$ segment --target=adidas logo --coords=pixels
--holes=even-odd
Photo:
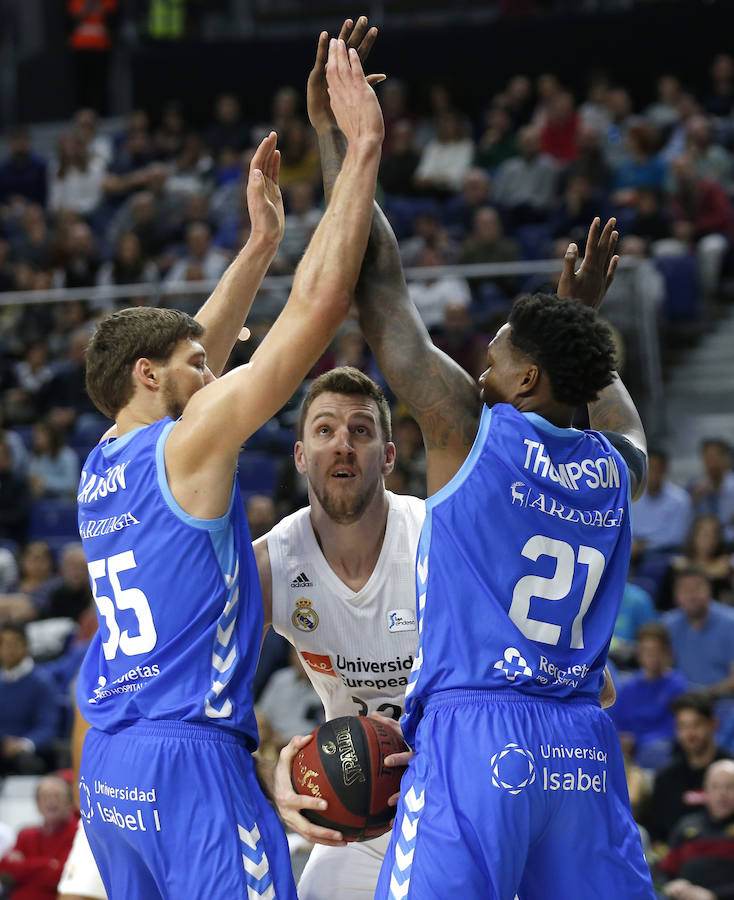
[[[295,588],[299,589],[313,586],[313,584],[307,575],[302,571],[290,584],[291,588]]]

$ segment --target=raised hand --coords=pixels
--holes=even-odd
[[[277,136],[275,132],[271,132],[259,145],[250,163],[247,187],[247,202],[251,225],[251,235],[279,245],[284,231],[284,213],[283,202],[278,182],[280,163],[280,152],[277,148]]]
[[[291,781],[291,769],[294,758],[300,750],[312,740],[312,735],[297,735],[281,750],[274,777],[273,792],[278,813],[286,826],[312,843],[320,843],[329,846],[345,846],[346,844],[340,832],[313,824],[300,813],[304,809],[312,809],[323,813],[327,807],[327,802],[320,798],[297,794],[293,789]]]
[[[379,103],[373,89],[365,77],[357,50],[353,47],[348,49],[344,41],[340,39],[330,39],[326,70],[327,85],[332,111],[338,127],[342,131],[350,145],[355,144],[380,147],[384,138],[384,123]]]
[[[307,109],[310,122],[316,131],[322,133],[337,124],[331,110],[326,79],[326,68],[329,40],[328,34],[325,30],[319,36],[314,66],[309,75],[307,85]],[[368,19],[362,15],[355,24],[351,19],[345,20],[339,35],[339,39],[345,41],[348,49],[355,48],[363,66],[377,37],[378,31],[376,27],[368,27]],[[384,80],[386,76],[381,74],[367,76],[368,84],[374,85]]]
[[[607,291],[613,280],[619,258],[615,253],[619,233],[615,230],[616,218],[609,219],[600,234],[601,223],[598,217],[593,220],[589,230],[584,258],[578,270],[576,268],[579,252],[576,243],[570,243],[565,255],[563,271],[558,283],[557,292],[559,297],[577,299],[594,309],[599,308]]]

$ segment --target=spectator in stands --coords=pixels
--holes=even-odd
[[[606,98],[610,121],[603,139],[603,145],[605,161],[614,170],[626,155],[626,139],[628,130],[633,121],[632,114],[633,106],[629,92],[623,87],[617,86],[608,91]]]
[[[187,131],[187,123],[184,117],[181,103],[177,100],[172,100],[166,103],[162,111],[160,123],[153,133],[153,141],[156,157],[165,162],[174,159],[181,151]]]
[[[697,114],[688,119],[686,133],[686,151],[691,156],[696,174],[701,177],[716,182],[726,190],[731,185],[732,169],[732,156],[722,145],[713,141],[711,122],[705,115]]]
[[[579,116],[575,107],[573,95],[567,91],[561,89],[551,100],[547,107],[545,119],[540,131],[540,144],[541,152],[547,154],[562,165],[574,162],[578,155],[578,142]]]
[[[43,395],[54,374],[52,367],[49,363],[47,342],[43,340],[30,340],[25,346],[22,357],[13,367],[14,387],[7,392],[6,401],[12,408],[15,422],[32,423],[38,416],[43,406]]]
[[[47,607],[50,591],[55,585],[54,564],[50,548],[45,541],[31,541],[21,550],[19,562],[20,573],[17,588],[11,592],[0,596],[0,622],[7,620],[23,622],[38,618],[40,612]]]
[[[99,116],[93,108],[87,107],[82,107],[75,112],[73,117],[74,131],[81,143],[83,148],[91,158],[99,157],[106,168],[112,160],[113,154],[113,142],[110,136],[99,132]]]
[[[49,384],[46,399],[48,414],[56,425],[70,432],[75,423],[84,421],[86,417],[101,422],[102,426],[99,430],[100,435],[106,428],[105,422],[89,399],[85,385],[85,362],[86,348],[90,335],[89,326],[85,325],[76,329],[71,335],[66,356],[58,365],[56,373]]]
[[[723,697],[734,693],[734,609],[713,601],[710,581],[699,568],[689,567],[674,572],[673,595],[676,608],[664,614],[662,621],[670,633],[675,665],[684,674],[691,688],[704,691],[712,697]]]
[[[726,540],[731,543],[734,539],[734,471],[732,471],[732,449],[729,443],[719,438],[705,438],[699,447],[704,475],[689,487],[693,505],[694,516],[715,515],[724,526]]]
[[[494,101],[485,117],[484,127],[475,150],[474,165],[493,172],[506,160],[516,155],[517,151],[516,135],[513,126],[512,119],[508,110],[502,103]]]
[[[658,154],[661,139],[653,126],[643,121],[632,124],[628,129],[625,140],[625,153],[614,168],[612,202],[620,206],[634,206],[637,199],[637,193],[640,188],[651,188],[661,190],[665,187],[667,176],[667,163]]]
[[[668,880],[662,890],[663,896],[685,900],[725,900],[734,896],[734,760],[721,760],[712,763],[707,769],[704,778],[705,806],[699,811],[684,816],[675,826],[671,835],[671,849],[657,865],[657,870]]]
[[[637,631],[637,657],[639,668],[632,676],[618,684],[616,702],[608,711],[620,736],[620,741],[633,741],[635,762],[643,768],[657,769],[669,763],[673,747],[674,725],[671,702],[686,691],[687,684],[683,674],[672,668],[673,660],[669,636],[665,627],[660,622],[648,622]]]
[[[420,192],[444,198],[451,192],[460,190],[463,180],[471,165],[474,153],[474,142],[464,129],[460,118],[454,111],[444,111],[436,121],[436,135],[424,146],[413,180],[414,185]]]
[[[637,636],[640,628],[648,623],[654,622],[657,618],[657,614],[651,594],[638,584],[631,582],[626,582],[613,633],[610,649],[610,654],[617,665],[624,668],[632,666],[635,658]]]
[[[68,781],[56,775],[48,775],[39,782],[36,792],[36,803],[42,818],[42,825],[22,829],[18,835],[15,845],[0,861],[0,879],[8,888],[7,900],[55,900],[57,884],[77,830],[78,815],[74,809],[72,790]]]
[[[691,692],[677,697],[673,702],[676,738],[681,755],[656,775],[650,800],[641,822],[648,830],[653,841],[667,843],[674,825],[685,815],[702,809],[704,800],[702,789],[704,773],[709,765],[717,760],[730,758],[730,754],[716,743],[715,735],[718,722],[714,714],[712,699],[703,694]]]
[[[648,482],[646,492],[633,507],[631,513],[632,535],[632,557],[636,562],[646,553],[665,553],[674,551],[682,547],[688,533],[691,521],[691,502],[689,494],[682,488],[670,481],[667,476],[669,459],[668,452],[661,447],[651,446],[648,450]]]
[[[0,538],[10,539],[21,543],[25,540],[29,524],[31,497],[30,485],[26,477],[14,472],[12,450],[6,438],[0,438]]]
[[[214,185],[214,163],[206,148],[200,135],[193,132],[185,136],[181,149],[172,162],[169,163],[165,189],[168,196],[176,200],[184,199],[196,194],[209,193]]]
[[[10,131],[8,138],[10,154],[0,165],[0,206],[17,201],[19,197],[45,207],[47,195],[47,163],[33,151],[30,133],[25,126],[17,126]]]
[[[58,711],[52,689],[48,682],[36,672],[34,662],[30,654],[24,626],[6,621],[0,628],[0,774],[39,774],[48,771],[58,724]]]
[[[113,258],[102,264],[97,275],[97,284],[102,285],[128,285],[141,283],[152,284],[158,280],[158,270],[155,264],[143,254],[139,237],[135,232],[128,232],[120,237]],[[111,301],[103,303],[104,309],[110,309],[115,305],[131,305],[124,302],[126,298],[119,298],[115,301]]]
[[[477,167],[470,168],[464,178],[461,193],[453,195],[445,205],[442,218],[451,236],[459,240],[463,239],[472,229],[476,212],[481,208],[490,205],[492,189],[491,179],[485,170]]]
[[[270,531],[277,522],[275,505],[272,497],[265,494],[252,494],[246,502],[246,515],[251,536],[253,541]]]
[[[212,235],[210,226],[204,222],[194,222],[186,228],[186,255],[173,265],[166,276],[166,281],[170,283],[180,282],[186,280],[186,270],[193,265],[200,267],[202,278],[214,281],[219,279],[228,265],[228,258],[223,252],[212,247]]]
[[[427,329],[435,329],[442,325],[444,318],[444,311],[447,305],[456,303],[468,306],[471,302],[471,292],[467,280],[453,274],[413,281],[408,284],[410,295]],[[431,247],[425,247],[420,253],[416,262],[419,267],[431,268],[444,265],[448,263],[439,250]]]
[[[710,73],[712,84],[712,91],[704,101],[704,106],[707,112],[714,116],[725,117],[730,115],[734,109],[734,58],[729,54],[721,53],[716,56],[711,64]]]
[[[673,220],[673,234],[682,249],[695,251],[698,259],[700,284],[705,297],[713,297],[717,294],[724,258],[731,248],[734,237],[734,214],[731,203],[724,189],[716,182],[701,177],[696,173],[692,157],[688,154],[681,154],[674,159],[672,165],[674,188],[670,197],[670,204]]]
[[[582,122],[579,128],[577,141],[578,145],[578,155],[574,163],[569,166],[566,172],[566,178],[576,175],[581,175],[588,179],[594,191],[605,192],[609,189],[612,181],[612,170],[606,160],[603,147],[602,133],[588,123]]]
[[[464,242],[458,260],[459,264],[474,264],[511,262],[520,258],[520,250],[516,240],[505,235],[500,217],[496,209],[491,206],[482,206],[475,211],[472,230]],[[512,276],[495,276],[490,279],[504,294],[507,299],[511,298],[516,288],[516,278]]]
[[[51,236],[43,209],[39,204],[29,203],[25,205],[17,230],[10,240],[10,244],[14,260],[27,263],[35,268],[46,268],[50,265],[51,251]]]
[[[486,367],[486,350],[489,338],[477,329],[477,323],[472,317],[469,305],[464,302],[450,302],[444,306],[444,317],[439,330],[434,337],[434,343],[468,372],[473,377],[478,379]]]
[[[238,153],[243,151],[249,144],[249,127],[243,119],[240,102],[233,93],[223,93],[217,97],[214,110],[214,119],[207,129],[205,135],[207,145],[214,156],[218,157],[221,150],[225,148],[230,148]]]
[[[396,445],[399,449],[400,471],[404,479],[404,489],[398,492],[424,498],[426,494],[426,459],[422,433],[416,421],[404,412],[396,417],[393,428],[393,438]],[[391,486],[388,490],[395,490]]]
[[[643,187],[636,191],[636,199],[633,205],[634,216],[627,225],[628,235],[640,237],[648,242],[653,242],[669,238],[672,233],[672,221],[666,205],[663,201],[663,192],[656,188]]]
[[[68,543],[62,550],[60,566],[60,577],[54,587],[50,590],[47,605],[43,612],[43,618],[54,618],[61,617],[74,619],[77,623],[93,603],[86,561],[81,543]]]
[[[385,193],[395,195],[410,195],[415,193],[413,181],[414,175],[420,160],[420,155],[415,146],[415,130],[413,122],[408,117],[395,122],[392,127],[390,147],[390,151],[383,154],[380,165],[379,176],[379,182]]]
[[[59,138],[57,146],[57,158],[51,169],[48,205],[50,210],[57,212],[68,210],[86,217],[92,214],[102,200],[102,188],[105,172],[105,163],[99,156],[92,157],[84,148],[78,136],[72,132],[65,132]]]
[[[721,523],[715,516],[698,516],[693,522],[688,535],[683,554],[674,557],[671,563],[671,578],[679,571],[686,568],[697,567],[708,577],[714,599],[728,606],[732,606],[732,554],[727,550],[723,537],[723,529]]]
[[[321,210],[315,205],[314,190],[311,182],[305,181],[299,181],[293,183],[287,191],[287,211],[285,217],[285,228],[283,238],[279,247],[279,254],[285,257],[293,272],[322,216]]]
[[[148,187],[149,167],[154,161],[152,140],[148,131],[138,129],[127,133],[124,144],[108,167],[103,183],[104,198],[109,209],[107,217],[134,191]]]
[[[599,196],[595,195],[591,181],[583,174],[570,174],[566,181],[562,198],[555,208],[549,221],[548,232],[551,237],[558,238],[563,237],[580,244],[585,240],[588,222],[592,220],[599,212],[601,202]]]
[[[64,432],[48,420],[40,420],[33,427],[32,454],[29,469],[29,476],[33,497],[51,497],[71,499],[75,498],[79,482],[80,468],[80,461],[73,449],[66,444]]]
[[[678,105],[681,94],[681,85],[677,76],[670,74],[665,74],[658,77],[657,82],[657,100],[644,110],[644,118],[666,138],[678,122],[680,116]]]
[[[96,282],[97,274],[101,264],[99,253],[94,233],[88,224],[82,220],[71,225],[66,234],[63,249],[63,257],[60,271],[57,276],[55,286],[68,288],[93,286]]]
[[[528,124],[532,116],[533,109],[532,86],[531,82],[527,75],[519,74],[511,77],[499,98],[499,100],[508,112],[512,120],[514,131]]]
[[[506,211],[514,226],[546,220],[555,199],[557,171],[555,162],[548,156],[540,153],[539,132],[535,127],[526,126],[518,132],[518,145],[519,155],[504,161],[497,171],[493,188],[493,194],[496,204]]]
[[[116,245],[123,234],[130,232],[135,233],[139,239],[143,255],[157,261],[165,249],[168,242],[169,232],[165,199],[155,193],[151,188],[133,193],[117,212],[109,226],[108,239],[111,244]],[[160,169],[159,164],[152,168]],[[165,171],[162,176],[165,182]]]
[[[289,665],[276,670],[272,673],[259,698],[258,705],[261,711],[270,721],[276,733],[286,741],[296,734],[307,734],[323,721],[323,706],[306,673],[297,650],[292,646],[289,651]]]
[[[0,400],[0,441],[5,441],[10,449],[12,456],[12,470],[15,474],[23,476],[27,474],[29,459],[29,452],[20,434],[11,428],[6,427],[5,418],[4,402]]]
[[[459,248],[435,212],[425,211],[417,214],[413,221],[413,235],[400,242],[400,252],[404,267],[420,266],[420,256],[425,249],[435,250],[445,265],[455,263],[458,257]]]
[[[300,118],[295,118],[284,132],[278,131],[279,145],[281,152],[281,165],[279,183],[286,193],[289,187],[296,181],[307,181],[316,186],[320,183],[321,176],[319,154],[314,144],[311,132]]]

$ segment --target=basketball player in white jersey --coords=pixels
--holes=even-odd
[[[381,714],[396,722],[402,714],[405,690],[418,638],[415,604],[415,556],[424,516],[424,502],[418,498],[393,494],[384,488],[384,478],[392,471],[395,460],[389,406],[379,386],[357,369],[341,366],[315,379],[302,405],[294,456],[298,471],[307,476],[310,506],[287,517],[254,544],[267,621],[296,647],[308,676],[323,702],[326,720],[345,715]],[[340,833],[310,823],[299,811],[307,806],[317,809],[323,801],[294,794],[290,781],[290,763],[307,739],[297,737],[283,750],[275,777],[274,798],[284,823],[316,844],[297,887],[300,900],[357,900],[373,896],[389,835],[344,846]]]

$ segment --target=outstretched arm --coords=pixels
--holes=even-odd
[[[613,279],[619,257],[615,253],[618,235],[615,229],[616,219],[609,219],[602,231],[600,219],[596,217],[590,227],[583,261],[577,272],[578,248],[575,243],[570,244],[564,259],[564,268],[556,291],[560,297],[577,299],[586,305],[598,310]],[[631,491],[633,500],[638,499],[644,491],[646,482],[647,460],[647,445],[643,426],[636,408],[619,375],[615,373],[614,381],[600,392],[598,400],[588,405],[590,423],[592,428],[598,431],[608,431],[621,435],[630,445],[628,452],[624,452],[624,447],[618,447],[627,460],[631,478]]]
[[[207,352],[207,363],[215,376],[220,376],[249,312],[258,289],[276,252],[283,234],[284,224],[283,204],[278,182],[280,158],[275,131],[271,132],[259,145],[250,164],[247,188],[247,201],[251,224],[250,238],[227,269],[214,290],[195,317],[207,330],[201,341]]]
[[[480,406],[477,384],[462,368],[435,347],[410,297],[404,277],[396,237],[380,208],[375,203],[369,243],[356,291],[356,298],[362,330],[389,385],[421,426],[427,452],[427,480],[429,493],[434,493],[458,471],[476,436]],[[319,39],[316,61],[308,81],[308,111],[311,122],[318,134],[325,193],[328,203],[344,158],[345,142],[330,113],[323,75],[328,36],[323,32]],[[378,32],[367,27],[367,21],[363,16],[352,29],[351,19],[345,22],[341,34],[365,58]]]

